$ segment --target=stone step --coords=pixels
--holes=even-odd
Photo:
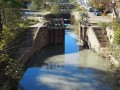
[[[97,38],[100,43],[100,46],[103,47],[108,47],[109,43],[109,40],[106,34],[104,34],[102,29],[98,27],[94,29],[95,35],[96,33]]]
[[[103,31],[101,30],[93,30],[97,33],[103,33]]]
[[[102,44],[101,47],[108,47],[108,44]]]
[[[109,41],[108,38],[100,37],[98,37],[98,40],[101,41]]]

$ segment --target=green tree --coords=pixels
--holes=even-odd
[[[3,83],[2,85],[0,81],[0,85],[1,88],[6,81],[6,77],[8,80],[8,78],[12,78],[12,74],[11,76],[9,72],[8,74],[10,67],[7,71],[6,67],[7,65],[10,66],[17,65],[17,64],[18,63],[14,62],[18,60],[14,60],[13,58],[10,58],[10,55],[7,53],[5,52],[7,51],[6,48],[11,47],[10,42],[15,42],[14,39],[15,41],[14,37],[17,35],[18,35],[19,30],[18,29],[20,25],[19,25],[21,21],[21,12],[20,14],[21,3],[17,0],[0,0],[0,72],[4,72],[1,74],[0,75],[0,80],[1,80],[2,77]],[[16,68],[12,68],[13,70],[11,71],[15,72],[13,71],[19,72],[15,69],[17,69],[16,66],[14,67]],[[17,76],[16,75],[16,80],[18,80]],[[17,74],[21,76],[19,73],[15,73]],[[15,90],[17,89],[13,89],[11,90]],[[12,62],[12,63],[9,62],[13,61]],[[6,76],[5,74],[6,71]]]
[[[31,0],[31,6],[29,8],[32,10],[40,10],[44,3],[43,4],[43,0]]]
[[[120,13],[119,8],[120,10],[120,1],[118,0],[114,0],[114,2],[111,2],[111,6],[115,15],[116,18],[118,18],[120,14],[118,13]]]
[[[0,38],[1,38],[3,27],[4,26],[6,26],[10,29],[16,28],[18,25],[18,23],[20,19],[21,16],[20,13],[19,9],[20,11],[20,6],[21,6],[19,2],[16,0],[0,0]]]
[[[51,13],[56,15],[60,14],[60,9],[59,5],[53,4],[55,5],[52,5],[51,9]]]
[[[120,17],[116,19],[115,18],[114,24],[115,36],[114,41],[115,39],[116,44],[120,45]]]
[[[86,26],[88,23],[89,25],[89,16],[87,12],[81,12],[80,15],[80,23]]]
[[[75,2],[77,0],[69,0],[69,2]]]
[[[114,39],[117,44],[120,45],[120,26],[117,26],[115,32],[115,39]]]

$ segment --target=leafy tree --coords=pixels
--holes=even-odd
[[[20,75],[21,77],[21,74],[17,73],[18,72],[20,72],[15,70],[21,69],[20,68],[22,69],[21,66],[17,68],[16,67],[19,65],[14,61],[18,61],[11,58],[8,52],[6,54],[6,48],[11,47],[10,44],[11,42],[15,42],[14,39],[15,41],[15,36],[16,38],[19,32],[20,34],[20,30],[17,29],[20,28],[21,16],[20,10],[21,6],[21,3],[17,0],[0,0],[0,72],[6,72],[6,76],[5,73],[0,74],[0,79],[3,78],[3,82],[4,82],[3,84],[2,85],[0,81],[0,87],[3,86],[4,83],[5,83],[7,77],[8,80],[8,78],[12,78],[12,75],[9,73],[8,72],[10,68],[8,69],[6,69],[6,66],[10,66],[12,69],[13,73],[15,71],[18,76]],[[16,80],[18,80],[18,78],[16,75]],[[12,66],[14,66],[14,67],[15,68],[11,67]],[[15,90],[17,89],[13,89],[11,90]],[[12,79],[15,80],[15,78]],[[18,65],[16,66],[13,65]]]
[[[60,14],[60,9],[59,5],[55,4],[53,5],[52,5],[51,9],[51,13],[56,15]]]
[[[80,23],[86,26],[88,23],[89,25],[89,16],[87,12],[84,12],[80,13]]]
[[[115,38],[114,39],[117,44],[120,45],[120,18],[116,18],[118,19],[115,19],[114,24],[115,36]]]
[[[119,13],[120,4],[119,0],[114,0],[114,2],[111,1],[113,0],[90,0],[91,6],[92,6],[96,9],[99,9],[103,11],[104,8],[105,10],[106,5],[110,5],[110,6],[113,10],[114,13],[116,17],[118,17],[120,12]]]
[[[108,25],[108,23],[104,22],[99,22],[98,24],[101,28],[103,31],[104,34],[106,32],[106,28]]]
[[[4,86],[6,80],[9,80],[11,83],[11,90],[17,90],[17,88],[19,81],[22,77],[21,77],[23,73],[24,69],[23,70],[23,65],[20,65],[19,62],[20,61],[14,60],[11,58],[6,54],[0,54],[0,72],[3,72],[1,73],[0,74],[0,80],[4,81],[2,82],[0,82],[0,87],[2,87],[3,89],[2,90],[7,90],[5,89],[4,88],[6,88],[6,86]]]
[[[111,7],[113,8],[113,12],[114,12],[116,18],[120,17],[119,16],[120,10],[119,12],[120,5],[120,1],[118,0],[114,0],[114,2],[111,2]]]
[[[29,8],[32,10],[40,10],[43,5],[43,0],[31,0],[31,4]]]
[[[18,26],[18,22],[19,22],[21,16],[20,13],[19,8],[20,10],[20,3],[16,0],[0,0],[0,38],[1,38],[3,27],[3,26],[7,26],[8,28],[12,30],[13,29],[17,27]]]
[[[69,2],[75,2],[77,0],[69,0]]]
[[[115,35],[115,41],[119,46],[120,44],[120,26],[118,26],[117,28],[116,26]]]

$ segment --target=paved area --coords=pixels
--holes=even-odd
[[[109,16],[95,16],[93,12],[88,12],[88,14],[90,17],[90,21],[99,22],[112,22],[113,19]]]
[[[36,11],[29,10],[26,9],[21,11],[23,12],[23,17],[29,19],[35,19],[39,21],[40,22],[34,25],[29,26],[31,27],[42,27],[45,21],[43,17],[45,15],[50,13],[50,12]]]
[[[95,16],[93,12],[88,12],[89,18],[90,16],[90,21],[93,22],[112,22],[113,19],[109,16]],[[80,16],[79,12],[77,11],[78,12],[74,12],[72,13],[76,19],[77,20],[79,20]]]

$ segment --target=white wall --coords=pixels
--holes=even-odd
[[[107,35],[111,44],[113,43],[114,39],[114,30],[109,28],[108,26],[106,29]]]
[[[91,26],[87,31],[87,33],[91,47],[91,48],[99,54],[100,50],[100,44],[96,36],[94,31],[93,30]]]

